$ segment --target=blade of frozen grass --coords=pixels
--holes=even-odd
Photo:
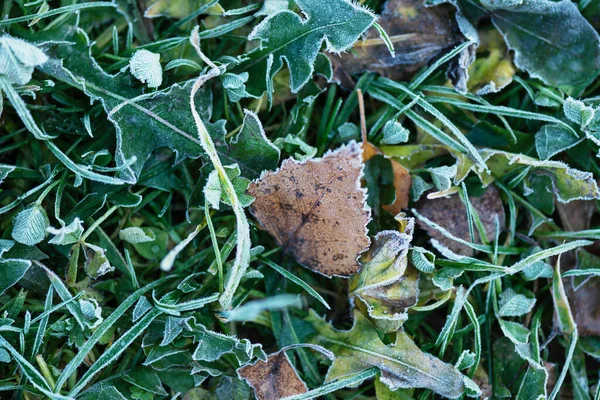
[[[56,309],[52,305],[54,290],[52,286],[50,286],[46,296],[44,308],[44,312],[39,316],[31,321],[32,325],[34,323],[39,319],[40,321],[33,345],[32,346],[30,356],[30,361],[34,358],[39,350],[44,339],[45,332],[47,327],[50,314]],[[62,307],[66,303],[64,302],[58,305]]]
[[[160,268],[164,271],[170,271],[178,255],[187,245],[193,241],[193,240],[201,231],[208,224],[206,219],[196,227],[185,239],[180,242],[174,247],[169,252],[163,259],[160,264]]]
[[[69,396],[75,397],[98,372],[113,362],[120,356],[122,352],[126,350],[136,338],[142,334],[148,327],[162,312],[158,308],[153,308],[132,327],[115,341],[94,363],[85,373],[82,377],[78,379],[77,383],[69,393]]]
[[[474,336],[475,358],[475,362],[469,371],[469,377],[473,376],[480,362],[481,358],[481,348],[482,344],[481,335],[481,329],[478,321],[477,316],[473,307],[469,301],[465,301],[464,307],[466,312],[469,319],[473,325],[474,329]]]
[[[12,345],[1,336],[0,337],[0,348],[3,348],[7,350],[19,366],[24,375],[37,389],[41,390],[45,390],[47,392],[52,392],[52,388],[50,387],[48,383],[39,371],[22,356]]]
[[[590,230],[570,231],[563,231],[545,232],[536,234],[536,237],[542,238],[557,239],[577,239],[596,240],[600,240],[600,229],[588,229]]]
[[[406,108],[402,103],[388,93],[377,88],[372,87],[367,90],[370,96],[389,105],[398,110],[405,110],[408,117],[418,126],[440,142],[461,153],[467,153],[467,151],[462,144],[461,144],[418,114],[411,110]]]
[[[87,355],[102,337],[125,313],[142,295],[149,291],[154,289],[169,280],[178,277],[175,275],[171,275],[155,281],[137,290],[121,303],[119,307],[112,312],[96,329],[63,370],[56,383],[56,390],[58,391],[83,362]]]
[[[320,387],[299,395],[286,397],[281,400],[305,400],[317,398],[346,387],[354,387],[363,382],[364,380],[372,378],[378,374],[378,368],[370,368],[355,375],[326,384]]]
[[[41,267],[46,273],[52,285],[61,299],[62,299],[70,313],[71,313],[81,328],[85,330],[87,326],[85,317],[83,315],[79,306],[75,303],[73,303],[73,297],[66,286],[58,276],[52,271],[44,265],[38,261],[34,261],[37,265]]]
[[[458,128],[441,112],[420,96],[402,84],[394,81],[389,81],[388,85],[400,90],[414,100],[416,100],[418,105],[431,115],[441,122],[446,128],[452,132],[454,136],[464,147],[467,153],[479,166],[484,171],[488,170],[487,165],[477,150]],[[378,80],[373,84],[382,88]]]
[[[584,247],[592,244],[592,242],[583,240],[576,241],[560,245],[553,248],[548,249],[540,251],[531,255],[507,268],[507,274],[513,275],[521,271],[530,265],[534,263],[542,260],[549,257],[558,255],[575,249],[579,247]]]
[[[217,76],[221,73],[218,67],[211,62],[202,52],[200,48],[200,40],[198,36],[198,26],[192,32],[190,40],[199,56],[211,69],[207,74],[199,76],[196,80],[190,92],[190,101],[191,109],[198,132],[198,135],[203,149],[208,156],[219,176],[220,181],[236,217],[237,247],[235,259],[230,271],[228,277],[224,290],[219,301],[222,308],[226,310],[230,308],[236,290],[248,266],[250,257],[250,234],[249,225],[245,213],[236,193],[233,185],[226,173],[221,162],[211,137],[198,113],[194,98],[196,93],[205,82]]]
[[[199,39],[204,39],[215,38],[224,35],[245,25],[254,20],[254,16],[247,16],[225,24],[220,25],[214,28],[205,30],[199,33]]]
[[[387,48],[391,56],[391,57],[395,57],[395,50],[392,42],[390,38],[383,28],[379,23],[375,22],[373,26],[378,32],[380,36]]]
[[[176,316],[180,316],[182,312],[191,311],[196,310],[201,308],[205,305],[215,301],[219,298],[220,294],[216,293],[204,298],[196,299],[176,304],[169,304],[153,298],[157,309],[166,314]]]
[[[210,209],[208,199],[205,199],[205,220],[209,230],[212,245],[215,257],[215,261],[218,271],[219,289],[219,293],[223,293],[224,289],[224,283],[223,264],[215,230],[212,221],[210,213]]]
[[[475,250],[480,251],[487,253],[492,254],[496,251],[493,246],[483,245],[472,243],[455,236],[443,227],[427,218],[419,213],[416,209],[411,209],[412,213],[420,220],[427,225],[431,227],[441,233],[448,238],[462,244],[467,246]],[[516,248],[512,247],[498,246],[497,251],[501,254],[520,254],[523,250]]]
[[[327,302],[323,298],[320,294],[309,285],[301,279],[275,263],[267,258],[259,257],[259,260],[263,262],[270,267],[289,280],[301,287],[314,298],[324,305],[327,309],[331,309]]]
[[[437,93],[446,94],[453,96],[462,96],[468,99],[476,102],[482,105],[491,105],[490,103],[480,96],[474,95],[468,92],[463,94],[459,93],[453,89],[448,87],[443,86],[431,85],[424,85],[419,88],[424,91],[429,91]],[[500,115],[495,115],[502,123],[511,136],[512,143],[517,143],[517,139],[515,134],[512,128],[504,116]]]
[[[24,22],[36,19],[42,19],[65,13],[70,13],[86,9],[95,8],[115,8],[118,6],[113,2],[90,2],[84,3],[70,5],[50,10],[40,14],[34,14],[8,19],[0,20],[0,26],[4,26],[9,25],[15,23]]]
[[[459,108],[475,112],[486,113],[530,120],[535,120],[557,124],[562,126],[569,131],[576,137],[578,137],[577,132],[570,126],[564,122],[556,118],[543,114],[520,110],[504,106],[486,105],[478,105],[462,101],[448,97],[426,96],[427,99],[432,103],[442,103],[452,105]]]

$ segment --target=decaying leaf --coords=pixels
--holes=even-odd
[[[418,272],[414,267],[408,266],[407,260],[408,248],[411,241],[414,225],[414,219],[409,218],[404,232],[392,231],[382,231],[376,235],[369,251],[361,256],[361,271],[351,278],[349,288],[350,301],[360,309],[365,309],[371,318],[385,322],[395,321],[400,323],[408,318],[406,309],[416,304],[418,296]],[[389,326],[393,331],[397,330],[398,326]]]
[[[357,42],[349,52],[339,55],[330,55],[334,68],[334,79],[346,87],[354,86],[352,75],[366,71],[372,71],[393,79],[407,79],[418,70],[445,50],[458,44],[463,40],[456,23],[451,15],[452,10],[445,5],[433,7],[425,7],[424,2],[420,0],[388,0],[383,8],[379,23],[389,36],[394,47],[395,56],[391,55],[385,43],[376,29],[372,28],[368,31],[366,40]]]
[[[417,205],[417,211],[428,219],[443,227],[455,236],[470,242],[470,234],[465,205],[457,194],[453,196],[431,199],[422,199]],[[504,209],[497,189],[490,185],[480,197],[469,197],[471,204],[479,216],[488,238],[494,238],[496,230],[496,218],[498,221],[499,231],[503,230],[505,226],[505,218]],[[420,227],[428,232],[430,236],[457,254],[470,256],[474,253],[471,248],[448,238],[429,225],[417,220]],[[477,234],[475,234],[476,243],[481,243]]]
[[[366,233],[366,226],[370,219],[370,209],[365,207],[365,191],[359,186],[363,168],[362,159],[362,149],[355,141],[348,144],[326,154],[323,158],[300,162],[290,159],[285,160],[280,169],[274,172],[268,171],[248,186],[248,193],[256,198],[249,209],[260,223],[275,239],[285,252],[290,254],[301,264],[327,276],[348,276],[358,271],[359,267],[357,257],[368,248],[370,241]]]
[[[245,380],[255,391],[256,398],[259,400],[276,400],[290,396],[305,393],[307,390],[307,386],[298,375],[284,350],[268,355],[267,361],[258,360],[256,363],[247,365],[237,370],[238,375]]]
[[[354,325],[349,331],[337,331],[327,322],[312,312],[308,318],[319,334],[315,338],[316,342],[334,353],[335,358],[326,376],[326,382],[347,377],[370,367],[377,367],[381,372],[381,381],[393,390],[400,388],[428,388],[440,395],[450,398],[457,398],[463,394],[465,377],[454,367],[429,354],[422,352],[414,343],[407,334],[401,331],[397,332],[395,344],[388,346],[382,342],[374,326],[358,311],[354,311]]]

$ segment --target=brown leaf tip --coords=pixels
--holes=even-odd
[[[300,162],[290,158],[284,161],[279,170],[264,172],[262,176],[249,184],[248,193],[256,198],[249,209],[264,229],[270,233],[287,254],[292,255],[300,264],[326,276],[338,276],[347,277],[357,272],[360,266],[357,260],[361,253],[367,250],[370,244],[366,226],[371,219],[371,211],[366,202],[366,190],[360,187],[363,174],[362,149],[354,140],[346,145],[327,153],[321,158]]]

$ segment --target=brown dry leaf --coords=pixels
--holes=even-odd
[[[306,385],[299,376],[287,357],[286,352],[282,351],[275,353],[269,355],[267,361],[258,360],[255,364],[247,365],[238,369],[237,372],[240,378],[245,379],[248,384],[254,389],[257,400],[276,400],[287,397],[304,393],[308,390]]]
[[[456,24],[452,8],[447,5],[441,5],[433,7],[425,7],[422,0],[389,0],[384,6],[381,16],[378,22],[388,34],[393,44],[395,51],[395,58],[391,55],[376,29],[372,28],[368,31],[366,40],[357,42],[349,52],[330,56],[334,67],[334,79],[339,81],[344,87],[353,87],[354,83],[351,76],[365,71],[376,72],[391,79],[406,80],[430,61],[443,53],[445,49],[451,48],[460,43],[463,39]]]
[[[453,196],[433,199],[423,199],[419,201],[416,208],[419,213],[428,219],[443,227],[455,236],[470,242],[470,235],[465,205],[457,194]],[[489,186],[481,197],[469,197],[471,204],[479,216],[488,238],[494,239],[496,228],[494,219],[498,218],[500,232],[505,228],[505,218],[504,209],[497,189],[493,186]],[[433,238],[437,240],[443,245],[459,255],[472,256],[474,250],[448,238],[433,228],[417,220],[420,227],[426,231]],[[477,231],[475,235],[476,242],[480,243]]]
[[[292,159],[285,160],[279,170],[265,172],[261,178],[250,183],[247,193],[256,198],[249,209],[263,227],[272,235],[285,252],[292,255],[300,264],[329,277],[334,276],[348,277],[359,270],[357,259],[360,254],[368,249],[370,243],[366,228],[371,218],[371,212],[366,206],[365,190],[360,187],[363,168],[361,146],[354,141],[336,150],[328,153],[322,158],[299,162]]]

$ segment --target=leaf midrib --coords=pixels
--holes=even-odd
[[[371,356],[382,358],[393,363],[398,364],[411,370],[413,370],[426,376],[440,383],[450,385],[454,382],[444,380],[439,378],[424,371],[414,366],[393,358],[370,350],[361,347],[350,345],[350,344],[326,337],[322,337],[325,341],[360,352],[367,354]]]

